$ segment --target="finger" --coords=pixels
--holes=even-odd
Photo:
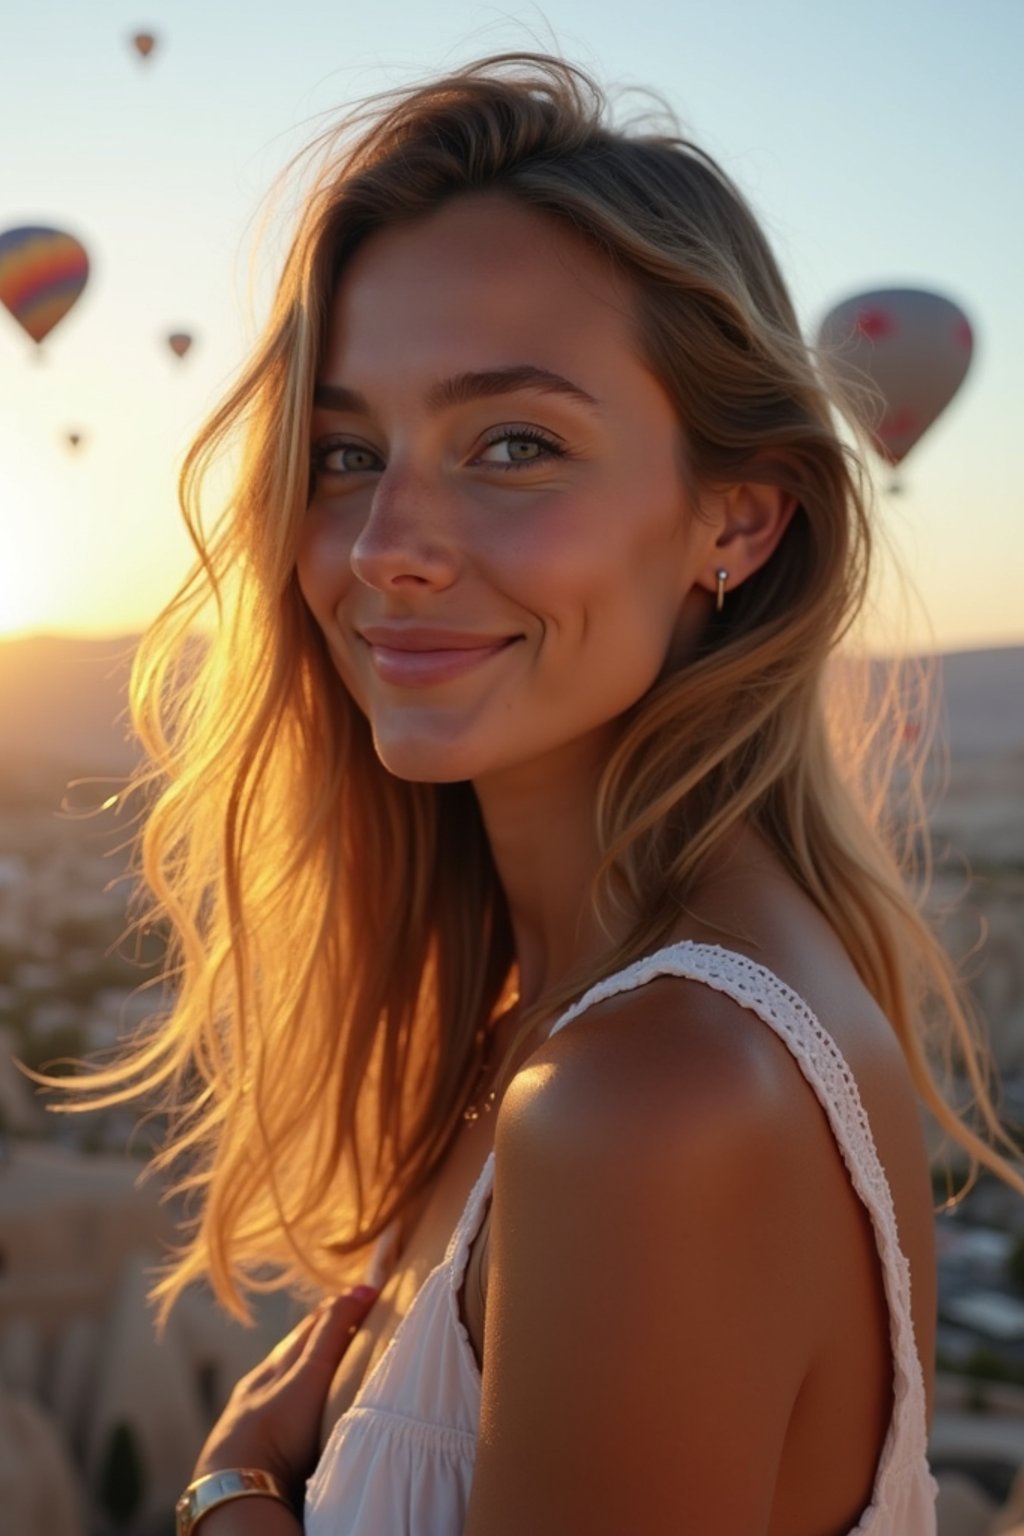
[[[379,1293],[374,1287],[364,1285],[355,1288],[337,1297],[328,1299],[321,1305],[316,1326],[306,1341],[305,1353],[321,1350],[326,1346],[334,1346],[339,1337],[345,1339],[352,1337],[376,1300]]]
[[[258,1381],[266,1379],[288,1370],[301,1356],[303,1350],[320,1317],[324,1302],[305,1314],[293,1328],[279,1340],[251,1374],[251,1379]]]
[[[361,1286],[321,1305],[313,1328],[305,1338],[303,1346],[295,1362],[294,1369],[320,1371],[332,1373],[377,1297],[378,1293],[373,1287]]]
[[[304,1360],[308,1348],[315,1345],[317,1356],[328,1355],[335,1363],[341,1358],[348,1343],[379,1293],[373,1287],[359,1286],[338,1297],[325,1299],[301,1319],[274,1347],[247,1378],[253,1385],[264,1386],[287,1375]]]

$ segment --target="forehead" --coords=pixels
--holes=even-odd
[[[633,293],[627,281],[591,243],[551,215],[499,194],[463,194],[430,213],[374,233],[362,244],[341,275],[332,302],[327,361],[340,368],[415,367],[420,360],[431,368],[493,366],[512,360],[557,368],[576,358],[580,364],[638,352]]]

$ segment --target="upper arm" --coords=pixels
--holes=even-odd
[[[813,1349],[813,1275],[806,1250],[810,1194],[803,1118],[791,1110],[793,1081],[765,1041],[766,1031],[726,999],[718,999],[696,1024],[679,1007],[692,988],[652,984],[615,1003],[614,1013],[574,1039],[557,1036],[509,1088],[496,1127],[495,1174],[479,1444],[465,1536],[618,1536],[635,1531],[650,1536],[760,1536],[767,1528],[786,1427]]]

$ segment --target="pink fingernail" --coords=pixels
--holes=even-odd
[[[367,1303],[375,1300],[379,1293],[378,1289],[369,1285],[360,1285],[347,1292],[349,1298],[361,1303]]]

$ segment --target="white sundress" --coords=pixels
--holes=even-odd
[[[460,1317],[458,1299],[469,1253],[493,1185],[494,1155],[492,1150],[467,1201],[441,1263],[428,1274],[382,1356],[347,1411],[336,1422],[305,1492],[304,1536],[462,1536],[472,1481],[482,1385],[471,1343]],[[767,1024],[790,1050],[824,1108],[856,1190],[870,1214],[882,1265],[894,1365],[892,1416],[878,1466],[871,1502],[847,1536],[935,1536],[937,1483],[928,1465],[925,1384],[913,1332],[909,1264],[900,1248],[891,1194],[852,1071],[839,1049],[804,1001],[765,967],[722,947],[684,942],[669,945],[598,983],[556,1020],[552,1035],[599,1001],[667,974],[703,983],[732,998]],[[367,1281],[380,1285],[386,1273],[386,1232],[372,1261]]]

